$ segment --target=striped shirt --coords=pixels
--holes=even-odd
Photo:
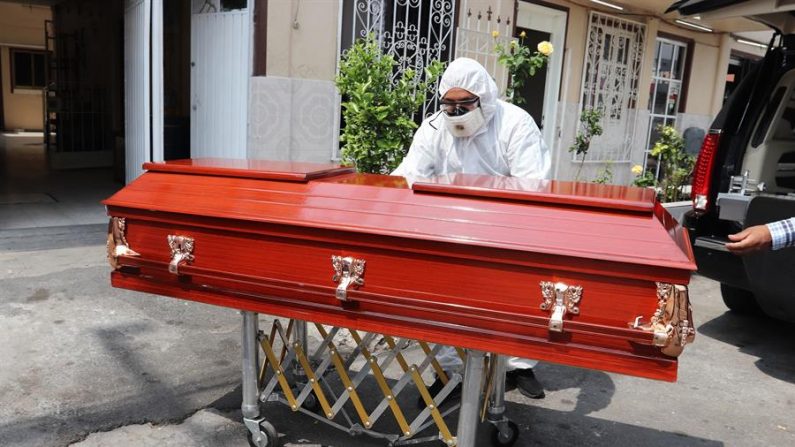
[[[787,219],[767,224],[767,225],[772,237],[772,249],[777,250],[795,245],[795,217],[793,218]]]

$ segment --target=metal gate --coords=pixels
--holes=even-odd
[[[595,138],[585,161],[616,162],[630,162],[630,154],[634,138],[637,119],[639,80],[643,62],[643,53],[645,42],[645,24],[591,11],[583,77],[581,110],[598,109],[603,111],[602,125],[604,130],[603,135]]]
[[[419,77],[424,75],[424,69],[434,60],[447,61],[452,60],[456,11],[456,0],[435,0],[431,1],[413,0],[348,0],[344,3],[350,23],[349,34],[351,40],[347,41],[347,36],[343,36],[344,41],[352,42],[371,33],[375,35],[385,53],[393,56],[399,65],[392,79],[398,79],[406,69],[413,69]],[[422,108],[423,117],[436,110],[436,95],[430,95]]]
[[[247,158],[247,109],[249,66],[249,31],[250,17],[248,8],[225,11],[222,2],[216,0],[194,2],[191,21],[191,103],[190,132],[191,158],[212,157]]]
[[[468,2],[464,1],[462,12],[465,16],[460,27],[456,30],[456,38],[455,57],[466,57],[476,60],[487,69],[496,82],[501,95],[505,93],[509,75],[506,67],[498,62],[498,55],[494,48],[498,45],[508,46],[512,38],[513,26],[510,17],[506,18],[494,13],[490,6],[485,12],[479,11],[474,13],[468,7]]]

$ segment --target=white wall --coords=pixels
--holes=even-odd
[[[337,37],[340,0],[277,0],[268,2],[267,45],[267,76],[253,77],[250,82],[249,105],[248,158],[264,159],[327,162],[331,160],[333,149],[338,143],[338,105],[336,88],[333,82],[336,70],[338,48]]]

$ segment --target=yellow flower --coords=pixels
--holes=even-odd
[[[526,36],[526,32],[524,31],[522,31],[519,36],[521,38],[525,38]]]
[[[634,165],[631,169],[632,174],[637,175],[635,176],[641,175],[643,171],[643,167],[640,165]]]
[[[547,41],[543,41],[538,44],[537,48],[538,52],[539,52],[545,56],[548,56],[553,53],[554,49],[552,44]]]
[[[513,40],[510,43],[510,45],[512,48],[516,48],[517,44],[517,41]]]
[[[493,30],[495,31],[492,31],[492,37],[496,39],[497,38],[499,37],[499,32],[497,30]]]

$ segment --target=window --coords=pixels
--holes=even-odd
[[[655,54],[652,66],[652,75],[649,104],[650,117],[646,149],[644,160],[644,170],[652,170],[659,179],[660,175],[660,164],[650,154],[652,148],[659,135],[658,126],[675,126],[680,104],[686,70],[685,66],[687,49],[686,43],[659,37],[656,42]]]
[[[11,52],[12,89],[42,89],[45,85],[45,52],[39,51],[12,49]]]

